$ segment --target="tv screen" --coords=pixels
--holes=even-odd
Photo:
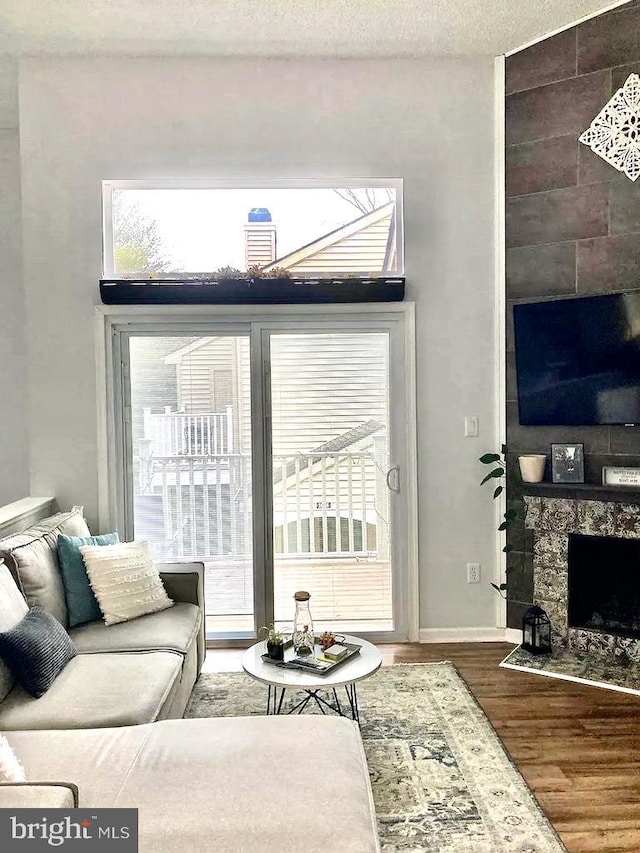
[[[522,425],[563,425],[640,424],[640,292],[518,304],[514,306],[514,322],[519,416]]]

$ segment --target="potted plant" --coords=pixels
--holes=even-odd
[[[506,479],[506,457],[507,449],[505,445],[502,445],[500,453],[486,453],[478,459],[482,464],[492,466],[492,470],[481,480],[481,485],[490,482],[494,486],[493,499],[497,499],[505,489],[501,483],[496,485],[495,480]],[[498,526],[499,532],[506,532],[509,527],[515,522],[518,517],[517,510],[510,508],[504,513],[502,522]],[[504,582],[499,585],[491,582],[491,586],[505,599],[508,585]],[[513,549],[513,545],[507,542],[502,549],[505,554],[510,553]]]
[[[267,654],[272,660],[284,661],[284,637],[282,633],[275,629],[274,625],[261,627],[258,634],[265,636],[266,642]]]

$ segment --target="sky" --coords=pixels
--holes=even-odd
[[[145,215],[156,220],[165,245],[165,251],[173,260],[177,269],[186,272],[210,272],[224,266],[245,270],[244,229],[250,209],[255,207],[268,208],[277,230],[277,257],[282,256],[353,220],[363,214],[329,188],[262,189],[157,189],[123,190],[125,201],[136,202]],[[387,194],[382,190],[377,190],[376,207],[387,202]]]

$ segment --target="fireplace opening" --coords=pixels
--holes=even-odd
[[[581,628],[640,639],[640,540],[570,534],[568,553],[568,618],[570,627]]]

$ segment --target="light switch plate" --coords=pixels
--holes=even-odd
[[[478,437],[479,433],[479,418],[476,416],[466,416],[464,422],[464,433],[465,437]]]

